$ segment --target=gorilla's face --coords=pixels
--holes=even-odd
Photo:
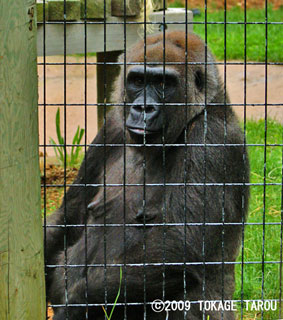
[[[178,72],[172,68],[154,67],[147,66],[146,69],[142,66],[134,66],[128,71],[126,82],[126,94],[127,100],[126,117],[126,126],[132,140],[138,142],[142,142],[145,136],[146,142],[153,142],[157,143],[161,141],[163,134],[166,142],[170,141],[170,131],[175,128],[174,137],[179,130],[180,117],[184,118],[184,106],[177,105],[177,103],[183,104],[184,100],[184,90],[180,82],[180,76]],[[178,127],[175,126],[178,122]]]
[[[215,95],[222,91],[217,68],[214,64],[214,59],[210,52],[205,50],[203,42],[196,36],[191,34],[187,39],[184,33],[168,33],[165,37],[166,44],[164,49],[163,36],[159,35],[148,37],[146,43],[146,51],[144,47],[144,40],[137,43],[126,55],[122,54],[119,59],[122,65],[122,69],[116,84],[117,90],[113,96],[113,100],[121,103],[126,102],[126,108],[120,108],[122,117],[126,119],[127,139],[135,143],[174,143],[180,136],[187,124],[204,111],[204,107],[214,100]],[[126,66],[125,61],[132,63]],[[222,101],[223,97],[215,98]]]

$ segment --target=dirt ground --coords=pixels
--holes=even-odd
[[[233,104],[244,104],[244,90],[246,82],[246,104],[257,104],[272,103],[281,104],[278,106],[268,106],[267,111],[267,116],[280,122],[283,124],[283,97],[282,78],[283,66],[267,66],[267,94],[265,98],[265,74],[266,70],[264,65],[247,65],[246,72],[246,81],[244,75],[244,65],[226,65],[226,77],[227,89]],[[67,143],[71,143],[78,125],[84,128],[86,119],[87,126],[86,135],[89,144],[97,133],[97,119],[95,106],[88,106],[85,110],[85,76],[84,65],[66,65],[66,103],[71,104],[82,104],[78,106],[68,106],[66,109],[66,131]],[[64,67],[61,65],[48,65],[46,68],[46,103],[55,105],[46,107],[46,125],[44,125],[44,109],[42,105],[39,109],[40,144],[44,144],[44,132],[46,132],[46,141],[47,145],[51,136],[57,142],[55,120],[56,112],[59,104],[64,104]],[[87,87],[86,100],[87,104],[94,104],[97,102],[96,97],[96,65],[87,65]],[[247,117],[250,119],[260,119],[265,117],[265,110],[264,106],[247,106]],[[44,103],[44,85],[43,66],[38,66],[39,78],[39,104]],[[73,57],[67,57],[67,62],[84,64],[84,58]],[[47,62],[56,63],[64,61],[62,56],[47,57]],[[243,106],[234,106],[234,109],[241,120],[243,118],[244,110]],[[61,107],[61,123],[62,133],[64,129],[63,123],[64,117],[63,107]],[[52,147],[47,149],[47,155],[53,157],[55,152]],[[219,66],[220,73],[224,79],[224,66]],[[96,61],[96,57],[90,57],[87,62],[92,63]],[[40,57],[39,62],[43,62]]]

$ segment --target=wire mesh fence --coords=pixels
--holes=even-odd
[[[182,2],[183,8],[173,9],[164,1],[51,1],[43,0],[38,6],[38,41],[40,81],[39,85],[40,133],[42,157],[42,209],[44,221],[46,287],[48,308],[45,317],[55,319],[281,319],[282,275],[283,150],[282,109],[283,100],[270,98],[269,69],[282,66],[281,56],[276,54],[276,38],[282,30],[282,20],[265,0],[259,17],[254,18],[245,1],[234,18],[225,0],[217,18],[209,14],[216,12],[206,0],[193,12],[187,1]],[[261,67],[261,101],[249,101],[249,69],[254,66]],[[242,87],[237,94],[243,98],[230,100],[228,84],[233,76],[233,66],[242,67]],[[257,37],[261,39],[257,61],[251,59],[250,45]],[[259,110],[261,120],[251,120],[250,113],[253,108]],[[235,57],[236,51],[240,48],[241,54]]]

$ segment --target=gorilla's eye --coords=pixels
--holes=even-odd
[[[171,86],[171,81],[169,79],[165,79],[165,81],[162,80],[157,83],[158,88],[161,90],[165,89]]]
[[[133,79],[133,82],[135,86],[143,86],[144,84],[144,79],[140,77],[137,77]]]
[[[157,78],[155,84],[159,90],[167,90],[176,85],[177,81],[177,80],[174,76],[166,75],[159,75],[161,76]]]

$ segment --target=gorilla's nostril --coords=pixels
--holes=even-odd
[[[155,111],[154,107],[150,106],[148,106],[148,108],[147,106],[145,110],[146,112],[147,113],[151,113]]]
[[[145,111],[147,113],[152,113],[156,110],[155,109],[153,106],[147,105],[146,105],[145,109],[143,105],[133,105],[133,109],[137,112],[141,113]]]
[[[141,113],[142,111],[143,113],[143,109],[141,105],[134,105],[133,108],[134,110]]]

